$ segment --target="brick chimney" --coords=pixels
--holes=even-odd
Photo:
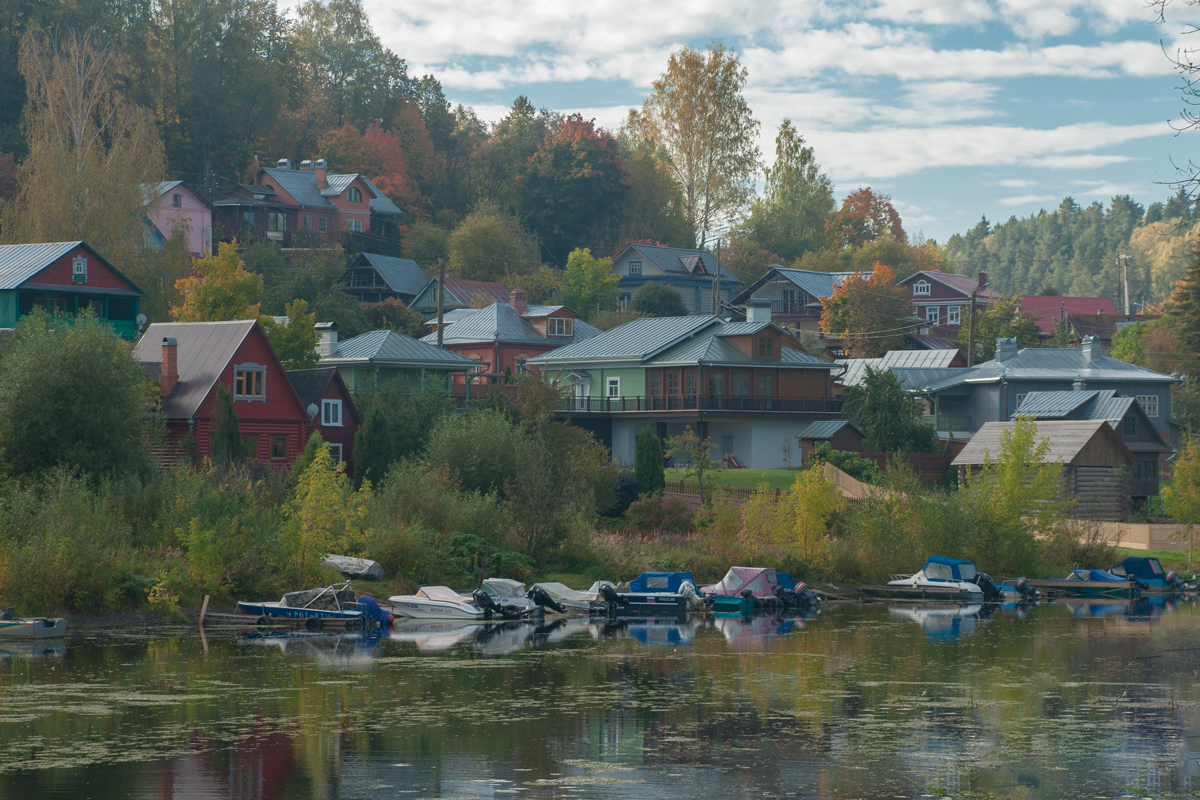
[[[178,371],[178,347],[177,340],[173,337],[164,337],[162,341],[162,355],[160,377],[160,387],[164,396],[169,396],[172,391],[178,383],[180,378]]]
[[[328,167],[327,160],[323,159],[317,159],[314,164],[316,179],[316,184],[318,188],[323,189],[328,186],[327,173],[328,175]]]
[[[981,289],[987,285],[987,271],[978,271],[978,288]]]
[[[519,288],[514,288],[509,293],[509,303],[517,312],[519,316],[524,316],[528,308],[526,299],[526,295],[523,289]]]

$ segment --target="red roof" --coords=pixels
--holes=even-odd
[[[979,289],[979,278],[955,273],[942,272],[936,269],[930,269],[917,272],[907,278],[899,281],[897,285],[908,285],[920,276],[939,282],[969,297],[972,292],[977,292],[978,299],[1000,298],[999,293],[990,288]]]
[[[445,289],[465,305],[469,305],[475,295],[479,295],[487,298],[492,302],[509,302],[509,291],[502,283],[471,280],[447,277],[445,281]]]
[[[1043,334],[1053,335],[1065,310],[1065,314],[1095,315],[1099,314],[1116,315],[1116,310],[1112,299],[1107,297],[1025,296],[1020,297],[1020,313],[1034,315]]]

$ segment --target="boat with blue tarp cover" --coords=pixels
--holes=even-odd
[[[621,616],[669,615],[686,613],[690,608],[698,609],[703,601],[696,589],[693,573],[689,571],[674,572],[646,572],[631,580],[627,586],[618,586],[615,591],[602,586],[600,599],[607,604],[609,612]]]
[[[1195,590],[1197,585],[1193,582],[1189,585],[1175,570],[1165,571],[1158,558],[1150,557],[1130,556],[1112,567],[1109,572],[1120,579],[1135,579],[1144,593],[1171,593]]]
[[[1069,575],[1061,579],[1032,580],[1028,583],[1042,590],[1052,591],[1062,595],[1081,597],[1121,597],[1132,598],[1140,595],[1140,587],[1133,579],[1100,569],[1074,569]]]

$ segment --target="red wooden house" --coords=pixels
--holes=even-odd
[[[256,319],[224,322],[156,323],[150,326],[139,342],[134,353],[152,377],[157,378],[164,395],[163,410],[168,426],[168,441],[178,443],[190,435],[195,443],[195,456],[202,459],[209,455],[210,420],[218,384],[230,393],[250,459],[290,467],[306,443],[309,416]]]
[[[349,391],[335,366],[319,368],[287,371],[287,375],[309,416],[309,422],[306,437],[317,431],[328,445],[334,463],[344,462],[347,473],[353,474],[353,450],[354,438],[361,421]]]

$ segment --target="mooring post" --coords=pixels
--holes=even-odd
[[[209,595],[205,595],[202,604],[199,616],[199,627],[203,629],[208,604],[209,602]]]

